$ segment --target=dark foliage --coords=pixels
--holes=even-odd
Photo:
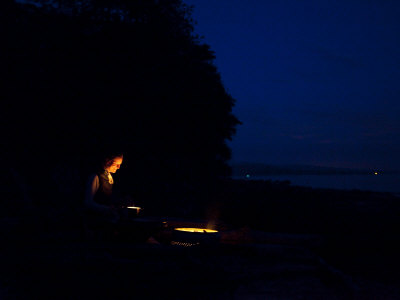
[[[230,113],[235,100],[224,90],[219,73],[213,64],[214,54],[194,33],[190,14],[191,8],[184,5],[181,0],[89,1],[67,1],[59,0],[48,6],[44,0],[42,6],[30,5],[17,5],[12,0],[3,5],[1,37],[3,41],[2,66],[3,76],[6,80],[2,93],[5,108],[1,113],[3,131],[2,148],[6,155],[15,158],[22,169],[32,171],[42,179],[61,164],[82,170],[94,157],[111,148],[122,149],[129,160],[129,169],[125,170],[124,178],[128,181],[140,178],[145,181],[152,180],[186,180],[194,183],[200,178],[226,176],[230,171],[226,163],[230,156],[230,150],[225,143],[235,134],[235,126],[240,122]]]

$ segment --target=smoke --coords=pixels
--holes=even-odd
[[[207,225],[207,229],[217,230],[217,225],[219,222],[220,213],[221,209],[221,204],[219,203],[211,203],[208,207],[206,213],[206,218],[208,221]]]

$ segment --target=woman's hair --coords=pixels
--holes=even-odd
[[[119,157],[123,157],[123,153],[118,153],[120,152],[116,153],[110,154],[104,157],[102,164],[103,169],[105,169],[109,167],[113,164],[114,159]]]

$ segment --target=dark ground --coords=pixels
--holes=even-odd
[[[400,202],[398,198],[389,194],[355,191],[318,190],[291,186],[284,183],[241,181],[227,181],[217,186],[204,189],[191,198],[191,205],[173,205],[174,201],[184,204],[184,199],[170,198],[170,210],[153,210],[153,218],[167,221],[168,227],[163,229],[158,238],[161,244],[153,244],[120,240],[109,241],[89,238],[75,209],[55,207],[46,209],[34,207],[20,209],[18,213],[3,214],[1,218],[0,299],[144,299],[148,298],[181,299],[400,299],[398,247]],[[214,225],[220,230],[220,243],[213,245],[207,245],[188,248],[170,245],[172,228],[179,226],[204,225],[212,216]],[[158,207],[157,196],[153,195],[151,206]]]

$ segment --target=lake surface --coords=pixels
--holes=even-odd
[[[327,188],[351,190],[355,189],[382,192],[390,192],[400,195],[400,174],[392,175],[386,174],[376,175],[370,174],[372,175],[277,175],[255,176],[246,177],[244,176],[234,176],[233,179],[258,180],[266,180],[279,181],[290,180],[291,185],[312,187],[313,188]]]

